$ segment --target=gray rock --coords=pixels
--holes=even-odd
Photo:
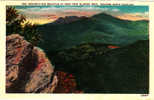
[[[31,43],[27,42],[24,38],[19,35],[15,34],[9,36],[7,36],[6,41],[6,83],[6,91],[10,93],[37,93],[41,92],[46,93],[52,93],[58,82],[56,76],[53,74],[54,70],[53,66],[52,65],[46,56],[43,50],[42,50],[37,47],[32,46]]]

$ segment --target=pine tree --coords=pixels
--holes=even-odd
[[[25,16],[19,13],[20,12],[13,7],[12,6],[8,6],[6,10],[6,33],[7,35],[14,34],[19,34],[24,37],[27,41],[31,42],[33,45],[37,45],[41,40],[41,33],[38,31],[37,26],[38,25],[32,24],[28,22],[27,21]]]

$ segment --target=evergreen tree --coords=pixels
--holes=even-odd
[[[30,23],[26,21],[26,17],[19,13],[20,12],[13,7],[9,7],[11,6],[7,7],[6,12],[6,33],[7,35],[14,34],[19,34],[24,37],[27,41],[31,42],[33,45],[37,45],[41,40],[41,34],[37,29],[37,25],[33,24]],[[28,23],[25,23],[26,22]]]

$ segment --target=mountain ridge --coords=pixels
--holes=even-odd
[[[49,51],[52,49],[51,48],[57,50],[60,49],[70,48],[75,45],[78,45],[82,43],[90,43],[88,42],[96,43],[100,43],[111,44],[121,46],[127,45],[132,43],[138,40],[147,40],[148,38],[148,22],[146,21],[128,21],[122,20],[106,14],[102,13],[101,14],[95,15],[91,17],[71,22],[72,23],[54,25],[50,23],[51,24],[47,24],[39,26],[39,32],[40,30],[43,34],[43,37],[42,35],[44,42],[39,46],[47,51]],[[50,49],[49,46],[51,47]],[[46,46],[47,44],[47,48]]]

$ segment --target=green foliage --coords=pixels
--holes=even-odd
[[[25,20],[26,22],[26,18],[22,15],[19,14],[19,13],[15,8],[11,7],[7,7],[6,12],[6,25],[7,31],[6,29],[7,35],[16,33],[20,34],[22,29],[22,25],[20,24],[24,23]]]
[[[147,40],[148,38],[148,21],[132,21],[122,20],[103,13],[101,13],[99,14],[86,19],[81,19],[77,21],[66,24],[57,24],[59,25],[53,24],[51,23],[40,26],[39,30],[43,33],[45,42],[40,45],[40,47],[44,48],[45,51],[65,49],[67,48],[71,48],[72,46],[81,44],[82,43],[103,43],[116,45],[120,46],[124,46],[132,43],[138,40]],[[53,33],[55,34],[51,34],[51,31]]]
[[[141,40],[143,41],[139,41],[127,46],[114,49],[111,49],[107,47],[110,45],[102,44],[96,44],[92,43],[82,44],[74,47],[70,49],[62,50],[55,52],[51,53],[47,53],[52,62],[56,65],[55,70],[59,70],[73,74],[76,77],[77,81],[78,88],[82,90],[86,93],[148,93],[148,87],[149,57],[149,41],[147,40]]]
[[[28,41],[34,45],[37,45],[41,40],[41,32],[38,31],[37,26],[37,25],[29,23],[30,22],[25,23],[26,21],[26,17],[24,15],[20,14],[20,12],[13,7],[7,7],[6,12],[6,31],[7,35],[14,34],[20,34],[22,36]]]
[[[55,53],[50,52],[52,53],[47,55],[49,55],[50,58],[51,56],[52,61],[54,60],[55,62],[59,60],[59,59],[63,59],[64,62],[71,62],[83,60],[87,59],[91,59],[95,56],[102,54],[108,51],[109,50],[110,50],[107,46],[106,44],[102,44],[88,43],[84,43],[86,44],[82,44],[72,47],[73,48],[62,50],[56,52],[58,53],[53,52]]]
[[[32,43],[33,45],[37,45],[39,41],[40,43],[41,39],[41,34],[37,29],[37,25],[33,25],[29,23],[26,23],[23,29],[23,31],[21,35],[25,37],[25,39]]]

